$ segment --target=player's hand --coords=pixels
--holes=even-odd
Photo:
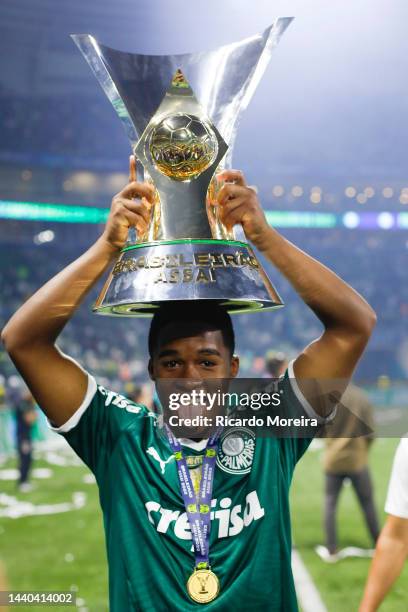
[[[218,194],[217,203],[220,207],[220,219],[228,229],[232,229],[238,223],[242,225],[246,238],[256,246],[260,245],[270,229],[256,193],[254,189],[247,186],[243,173],[237,170],[225,170],[217,175],[217,179],[225,182]]]
[[[154,187],[149,184],[136,181],[135,162],[134,156],[130,157],[130,167],[129,182],[123,189],[123,190],[113,197],[110,212],[102,238],[111,247],[116,250],[120,250],[125,246],[128,235],[129,228],[134,227],[140,233],[144,233],[148,227],[151,216],[151,211],[154,200]]]

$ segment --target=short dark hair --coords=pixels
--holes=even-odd
[[[155,313],[151,322],[148,339],[148,347],[151,358],[158,348],[160,332],[164,327],[170,324],[177,326],[177,330],[172,334],[168,341],[194,334],[198,334],[204,331],[212,331],[219,330],[222,334],[223,340],[225,345],[229,350],[232,356],[235,349],[235,337],[233,328],[231,318],[226,309],[217,303],[213,303],[206,301],[190,301],[186,302],[174,302],[161,306]]]

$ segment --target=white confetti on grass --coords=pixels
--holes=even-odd
[[[67,454],[59,452],[48,451],[45,454],[44,458],[49,464],[54,465],[66,467],[67,466],[82,466],[83,462],[74,454]]]
[[[4,469],[0,470],[0,480],[15,481],[19,479],[20,475],[19,470],[12,468]],[[54,473],[52,469],[46,468],[34,468],[31,472],[31,477],[34,479],[48,479],[52,477]]]
[[[31,502],[18,500],[16,497],[5,494],[0,494],[0,517],[16,519],[27,516],[43,515],[56,514],[80,509],[84,507],[86,503],[86,494],[83,492],[75,492],[72,496],[72,501],[55,504],[35,504]]]
[[[19,476],[19,472],[17,469],[13,469],[9,468],[11,469],[4,469],[0,470],[0,480],[9,480],[13,481],[18,480]]]
[[[34,468],[32,471],[32,477],[36,479],[46,479],[51,478],[54,474],[53,470],[49,468]]]

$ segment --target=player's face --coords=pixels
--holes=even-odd
[[[161,401],[164,411],[164,417],[167,421],[172,413],[169,407],[169,400],[171,396],[197,391],[214,392],[228,389],[228,379],[233,378],[237,375],[239,364],[238,356],[231,356],[229,349],[225,346],[221,331],[204,331],[201,333],[168,341],[159,346],[155,354],[149,363],[149,372],[151,377],[156,383],[156,389]],[[190,402],[179,407],[177,411],[178,416],[184,419],[192,419],[197,416],[205,416],[210,417],[225,411],[225,407],[213,406],[211,413],[205,404]],[[200,438],[209,436],[212,430],[210,426],[203,424],[176,430],[176,435],[183,437]]]
[[[225,345],[221,331],[206,331],[190,337],[185,337],[172,340],[160,346],[151,360],[149,367],[150,374],[153,380],[162,378],[185,379],[230,378],[234,377],[238,374],[239,361],[237,356],[231,356],[229,349]]]

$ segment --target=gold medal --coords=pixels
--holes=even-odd
[[[187,590],[190,597],[195,601],[199,603],[209,603],[217,597],[220,589],[220,585],[218,577],[209,569],[199,569],[194,571],[188,580],[187,585]]]

